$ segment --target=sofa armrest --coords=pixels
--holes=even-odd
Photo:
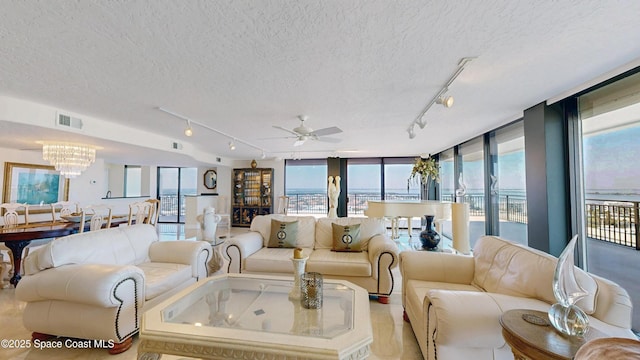
[[[256,231],[249,231],[251,232],[241,234],[233,237],[224,244],[224,247],[222,252],[224,257],[229,261],[227,272],[230,273],[242,273],[243,263],[246,258],[263,248],[264,241],[262,235]]]
[[[123,297],[120,292],[133,293],[138,300],[140,309],[144,302],[144,284],[145,278],[142,270],[132,265],[88,264],[71,264],[49,269],[22,278],[16,289],[16,298],[22,301],[29,302],[49,300],[57,300],[106,307],[112,307],[121,306]]]
[[[606,323],[623,328],[628,329],[632,328],[632,321],[633,305],[630,297],[626,290],[617,284],[611,281],[595,275],[590,274],[596,281],[598,288],[596,295],[596,302],[595,311],[592,316]]]
[[[505,341],[502,335],[502,328],[500,324],[500,318],[504,311],[515,309],[529,309],[543,311],[548,311],[549,304],[539,300],[500,294],[470,291],[436,290],[430,290],[425,298],[424,303],[429,313],[429,321],[435,321],[435,343],[452,347],[469,348],[499,348],[505,346]]]
[[[382,257],[386,254],[391,258],[385,261],[389,271],[398,266],[399,260],[399,250],[397,244],[386,235],[379,234],[372,237],[369,241],[367,250],[368,252],[369,260],[372,265],[372,270],[373,278],[378,278],[378,271],[382,271],[387,269],[380,269],[378,265],[382,261]]]
[[[475,263],[472,256],[463,255],[439,252],[421,251],[405,251],[400,254],[400,269],[403,279],[411,279],[436,282],[441,282],[463,284],[471,284],[474,276]]]
[[[212,246],[207,241],[191,241],[179,240],[177,241],[158,241],[151,244],[149,248],[149,258],[151,262],[177,263],[180,264],[191,265],[192,269],[192,276],[198,279],[208,277],[208,269],[207,264],[213,254]]]

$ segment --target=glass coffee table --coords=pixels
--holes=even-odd
[[[372,333],[368,295],[367,291],[347,281],[325,279],[323,287],[323,304],[321,309],[307,309],[301,306],[300,300],[288,299],[294,280],[290,277],[284,277],[238,274],[226,274],[204,279],[152,308],[144,313],[140,330],[138,353],[138,360],[160,359],[162,353],[204,359],[272,359],[286,358],[309,359],[363,359],[369,356]]]

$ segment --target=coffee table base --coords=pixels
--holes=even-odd
[[[266,349],[258,343],[254,348],[249,344],[202,345],[196,344],[189,344],[178,342],[157,341],[151,340],[141,340],[138,347],[138,360],[157,360],[161,359],[162,354],[191,357],[202,359],[218,360],[233,359],[250,359],[273,360],[288,359],[295,358],[300,360],[333,359],[345,359],[354,360],[365,359],[370,356],[370,345],[366,344],[350,353],[341,355],[325,353],[323,354],[309,354],[308,349],[292,348],[282,348]]]

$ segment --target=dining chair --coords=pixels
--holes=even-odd
[[[3,227],[9,228],[18,226],[20,224],[29,225],[28,216],[28,210],[29,206],[27,204],[13,203],[4,203],[0,205],[0,211],[3,211]],[[20,208],[23,208],[23,221],[20,221],[20,216],[19,212]]]
[[[60,201],[50,204],[52,213],[52,221],[55,222],[61,220],[61,217],[65,216],[69,216],[79,212],[79,208],[78,203],[67,201]]]
[[[136,202],[129,204],[128,226],[129,225],[146,223],[147,225],[150,221],[152,215],[153,205],[152,203],[144,201]]]
[[[151,204],[151,206],[152,206],[148,223],[154,226],[156,226],[159,217],[160,205],[160,200],[156,199],[148,199],[144,202],[147,202]]]
[[[29,207],[27,204],[13,203],[4,203],[0,205],[0,211],[2,211],[3,225],[4,228],[13,228],[22,224],[29,225],[28,214]],[[2,243],[0,243],[0,288],[5,288],[10,286],[10,284],[4,280],[10,276],[11,276],[11,270],[15,268],[12,253],[12,251]],[[22,216],[19,214],[20,208],[23,208],[23,212]],[[6,253],[6,261],[5,259],[5,255]]]
[[[81,220],[79,230],[80,233],[84,232],[85,224],[88,219],[89,222],[89,231],[93,231],[98,230],[103,228],[110,228],[112,220],[112,209],[105,205],[92,205],[84,208],[82,210]]]

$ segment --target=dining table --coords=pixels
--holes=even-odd
[[[24,224],[13,227],[0,228],[0,242],[4,243],[6,247],[10,249],[12,253],[13,263],[14,268],[13,275],[9,282],[16,287],[21,278],[21,261],[24,248],[30,244],[33,240],[62,237],[79,232],[80,227],[80,223],[75,221],[67,221],[61,220],[59,221],[52,221]],[[126,224],[128,220],[126,216],[120,217],[114,216],[111,223],[112,228],[122,224]],[[85,231],[88,230],[89,224],[85,223]]]

